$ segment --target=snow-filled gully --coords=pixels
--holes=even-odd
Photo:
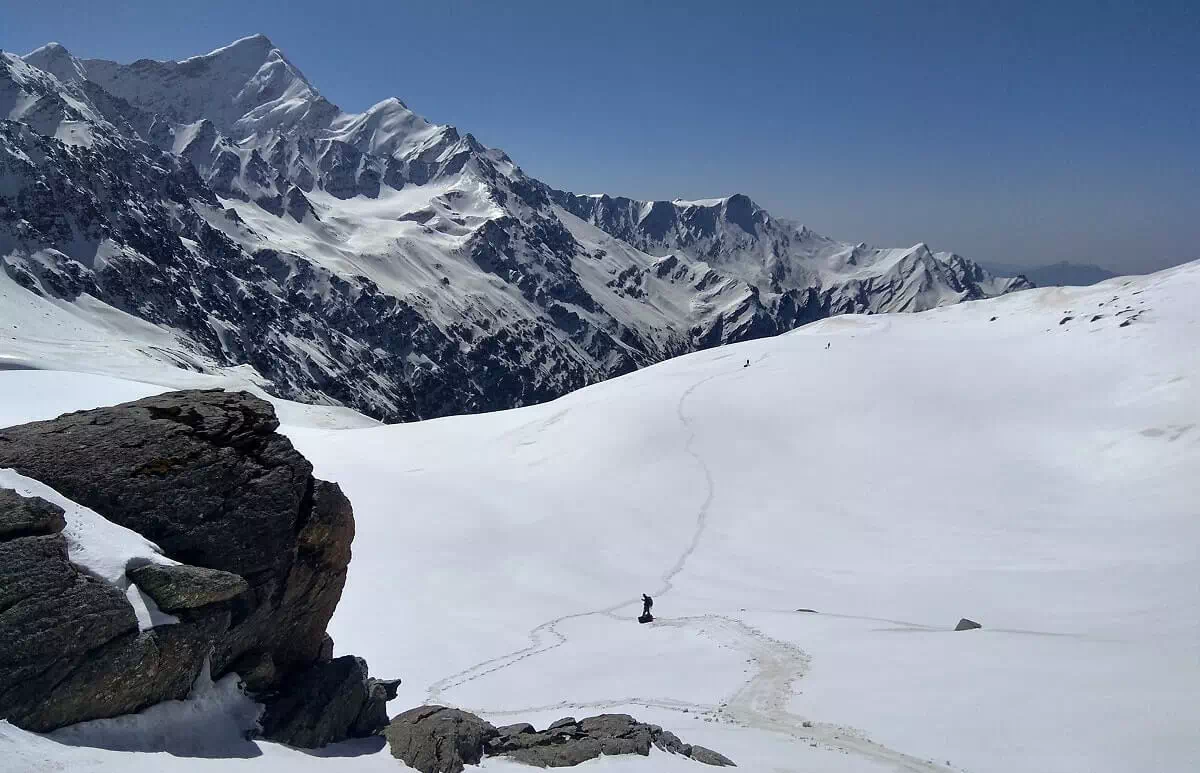
[[[809,745],[859,756],[908,773],[946,772],[955,769],[917,758],[876,743],[857,730],[837,725],[809,721],[788,711],[792,684],[806,674],[811,657],[796,645],[769,637],[739,619],[714,614],[677,618],[656,618],[655,625],[682,628],[746,654],[755,667],[755,673],[721,704],[699,704],[667,698],[632,696],[588,702],[567,702],[499,711],[475,708],[478,713],[496,717],[525,715],[546,711],[602,710],[626,705],[699,714],[716,720],[787,736]],[[628,598],[602,609],[561,616],[538,625],[529,632],[530,646],[482,662],[430,684],[426,695],[429,703],[446,703],[446,692],[567,644],[569,638],[556,628],[560,623],[596,615],[632,622],[633,617],[617,615],[618,610],[638,603],[640,599]],[[692,536],[674,564],[662,574],[663,585],[652,595],[660,598],[673,590],[673,579],[682,571],[701,540],[708,523],[708,513],[715,494],[714,476],[707,462],[693,447],[697,435],[684,409],[689,396],[713,379],[733,374],[719,373],[700,379],[682,392],[675,408],[680,422],[687,432],[683,450],[695,460],[705,480],[705,498],[697,510]],[[755,360],[755,364],[770,356],[767,352]]]

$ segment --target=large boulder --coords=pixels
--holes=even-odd
[[[0,467],[11,467],[157,543],[169,557],[188,565],[230,572],[245,578],[250,588],[231,603],[233,626],[213,653],[213,675],[225,673],[231,663],[251,650],[268,651],[281,674],[314,662],[345,581],[353,530],[352,510],[337,485],[314,480],[311,465],[277,429],[279,424],[272,405],[245,392],[192,391],[165,394],[112,407],[74,413],[54,419],[0,430]]]
[[[159,544],[169,555],[184,563],[229,571],[246,577],[277,570],[289,563],[311,478],[311,466],[277,430],[278,422],[270,404],[248,394],[217,391],[185,391],[166,394],[112,407],[67,414],[56,419],[0,430],[0,467],[11,467]]]
[[[311,466],[277,430],[278,422],[271,404],[246,393],[184,391],[0,430],[0,468],[11,467],[155,542],[181,566],[139,565],[126,568],[129,579],[181,622],[139,631],[133,610],[120,590],[78,571],[68,560],[61,512],[51,504],[0,493],[0,716],[26,729],[47,730],[74,722],[134,712],[160,701],[185,697],[207,657],[215,678],[237,669],[254,691],[277,698],[291,679],[332,658],[326,629],[344,585],[354,530],[351,506],[337,485],[313,479]],[[338,692],[338,717],[353,713],[352,722],[326,723],[337,730],[294,735],[298,746],[315,738],[322,743],[376,731],[385,721],[386,684],[368,680],[364,689]],[[325,693],[298,690],[316,700]],[[361,700],[351,711],[349,694]]]
[[[497,735],[497,729],[485,720],[467,712],[435,705],[413,708],[393,718],[384,732],[393,756],[404,761],[407,765],[424,773],[458,773],[464,769],[464,764],[478,764],[483,757],[487,743]]]

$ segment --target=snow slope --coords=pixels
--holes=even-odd
[[[1200,539],[1200,350],[1200,262],[1146,277],[1116,279],[1088,288],[1038,290],[911,315],[842,316],[778,337],[687,355],[531,408],[352,431],[287,428],[320,477],[338,480],[354,504],[358,529],[348,584],[330,629],[340,651],[364,655],[377,673],[405,678],[393,711],[431,699],[475,710],[496,721],[534,721],[620,709],[668,727],[687,740],[716,748],[753,771],[1190,771],[1200,757],[1194,696],[1200,688],[1200,558],[1194,548]],[[226,761],[65,747],[0,725],[0,758],[104,770],[215,770]],[[395,770],[386,750],[337,746],[337,762],[252,743],[231,769]],[[590,765],[603,770],[698,770],[691,762],[656,754],[652,761],[606,758]],[[636,625],[641,592],[655,596],[655,624]],[[960,616],[980,621],[981,631],[952,632]]]

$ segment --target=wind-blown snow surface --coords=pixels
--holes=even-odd
[[[1166,272],[1079,289],[1039,290],[912,315],[843,316],[778,337],[682,357],[533,408],[362,430],[288,430],[319,476],[339,481],[355,506],[357,532],[348,585],[330,628],[339,650],[364,655],[376,673],[405,679],[393,711],[431,699],[473,709],[500,723],[625,710],[732,756],[745,770],[958,770],[975,772],[1193,771],[1200,756],[1195,696],[1200,688],[1199,556],[1200,440],[1199,263]],[[3,727],[0,743],[62,765],[85,759],[101,770],[213,767],[217,762],[67,748]],[[258,743],[262,757],[234,761],[246,769],[395,770],[386,751],[329,761]],[[692,762],[655,753],[653,760],[604,759],[594,769],[699,770]],[[655,596],[656,624],[634,623],[641,592]],[[952,632],[963,616],[982,622],[982,631]]]

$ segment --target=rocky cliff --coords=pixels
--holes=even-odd
[[[354,531],[352,507],[337,485],[313,478],[311,466],[280,433],[271,404],[244,393],[193,391],[166,394],[118,406],[68,414],[57,419],[0,430],[0,466],[43,483],[66,498],[156,543],[168,564],[130,560],[124,578],[177,621],[141,627],[125,592],[72,562],[62,507],[0,489],[0,716],[23,728],[44,731],[85,720],[132,713],[160,701],[184,698],[207,660],[215,677],[234,670],[267,706],[264,724],[268,736],[301,746],[314,746],[375,731],[388,720],[383,709],[395,686],[368,678],[365,663],[354,657],[332,658],[333,643],[324,632],[344,586]]]

